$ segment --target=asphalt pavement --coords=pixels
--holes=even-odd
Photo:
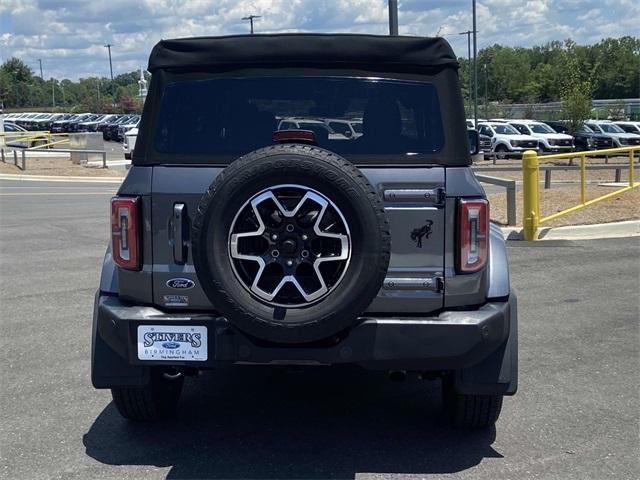
[[[384,376],[351,369],[322,368],[310,371],[247,367],[219,369],[187,380],[177,419],[157,424],[131,424],[118,417],[108,391],[92,389],[89,377],[91,316],[93,297],[108,236],[109,198],[117,185],[0,181],[0,315],[2,360],[0,370],[0,477],[8,479],[54,478],[73,479],[109,478],[146,479],[170,478],[259,479],[400,479],[445,478],[468,479],[639,479],[640,332],[639,328],[640,238],[579,241],[509,242],[512,283],[519,293],[520,389],[515,397],[507,398],[497,427],[485,433],[450,429],[440,416],[439,383],[412,379],[394,384]]]

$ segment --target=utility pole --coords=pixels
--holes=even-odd
[[[254,32],[254,19],[261,18],[261,16],[257,15],[250,15],[246,17],[241,18],[243,19],[241,20],[248,20],[250,23],[250,32],[253,36]]]
[[[51,80],[52,82],[52,107],[55,108],[55,80],[52,76]]]
[[[398,0],[388,0],[389,20],[389,34],[392,36],[398,36]]]
[[[472,0],[473,18],[473,72],[474,70],[473,77],[474,105],[474,125],[477,125],[478,111],[478,98],[477,94],[478,90],[477,71],[477,40],[476,17],[476,0]]]
[[[113,45],[109,43],[103,46],[108,49],[108,53],[110,69],[111,85],[111,93],[113,102],[115,105],[115,100],[114,81],[112,65],[111,48]]]
[[[485,83],[485,96],[484,100],[485,108],[485,118],[488,118],[488,76],[487,63],[484,63]]]
[[[38,59],[39,65],[40,69],[41,79],[44,80],[43,76],[43,72],[42,61],[41,59]]]
[[[472,88],[472,76],[473,74],[471,56],[471,33],[474,33],[470,30],[466,30],[468,31],[458,33],[461,35],[467,35],[468,45],[468,57],[469,79],[468,91],[469,105],[469,110],[471,110]],[[467,113],[470,115],[470,111]]]

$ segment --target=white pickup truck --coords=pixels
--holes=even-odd
[[[495,153],[497,158],[503,159],[509,157],[519,156],[526,150],[539,150],[539,144],[538,139],[529,135],[525,135],[520,133],[512,126],[504,122],[478,122],[478,134],[485,135],[491,137],[491,152]]]
[[[123,146],[124,158],[130,160],[132,157],[132,153],[134,149],[138,133],[138,128],[134,127],[124,133]]]
[[[508,123],[522,134],[531,136],[538,139],[541,150],[548,152],[554,152],[559,153],[572,151],[574,147],[573,137],[571,135],[555,132],[551,127],[544,123],[530,120],[520,120],[516,121],[511,121]]]

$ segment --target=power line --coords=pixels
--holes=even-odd
[[[241,18],[243,19],[241,20],[248,20],[250,23],[250,33],[253,34],[254,34],[254,19],[261,18],[261,16],[259,15],[250,15],[246,17]]]

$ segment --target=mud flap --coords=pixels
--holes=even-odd
[[[471,367],[455,371],[455,388],[457,393],[471,395],[513,395],[517,392],[518,374],[517,314],[517,299],[514,291],[512,290],[509,299],[509,335],[505,342],[494,352],[481,362]]]
[[[92,335],[91,366],[91,380],[94,387],[99,389],[106,388],[142,386],[148,385],[150,378],[150,367],[144,367],[131,365],[124,359],[110,348],[98,333],[97,324],[97,315],[98,311],[97,304],[100,293],[98,290],[94,304],[94,313]]]

